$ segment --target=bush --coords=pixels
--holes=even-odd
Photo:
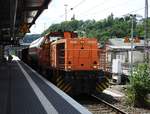
[[[144,106],[148,104],[148,100],[147,97],[150,92],[150,73],[149,69],[148,64],[140,64],[134,69],[133,74],[133,76],[130,76],[130,82],[128,87],[127,88],[126,94],[127,96],[127,101],[130,105],[131,104],[135,106]]]

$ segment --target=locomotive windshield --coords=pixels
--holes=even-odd
[[[50,36],[49,39],[49,41],[55,41],[61,39],[61,37],[52,36],[54,37]]]

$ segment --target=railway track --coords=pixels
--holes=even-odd
[[[85,96],[87,95],[78,96],[75,98],[74,99],[78,102],[85,107],[94,114],[129,114],[125,112],[114,106],[113,104],[117,103],[119,101],[117,101],[111,97],[108,96],[104,94],[100,96],[95,95]],[[104,95],[105,97],[105,98],[103,97]]]
[[[127,114],[127,113],[116,107],[111,104],[100,98],[95,95],[91,95],[91,96],[99,101],[100,101],[101,104],[99,105],[100,107],[95,106],[91,107],[88,107],[90,111],[94,113],[95,114]]]

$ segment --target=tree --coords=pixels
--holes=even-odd
[[[150,105],[148,102],[147,96],[150,92],[150,73],[148,64],[140,64],[134,69],[133,76],[130,76],[130,86],[128,87],[126,92],[127,96],[127,101],[128,103],[133,105],[136,106],[143,106]]]
[[[85,33],[87,37],[94,37],[98,39],[100,41],[104,43],[110,38],[116,38],[114,37],[121,38],[126,36],[130,36],[131,32],[131,18],[128,16],[120,18],[114,18],[113,13],[106,18],[107,19],[97,21],[93,20],[88,20],[84,21],[80,20],[75,20],[67,21],[56,24],[51,25],[47,30],[42,33],[42,35],[43,35],[49,32],[62,31],[76,31],[80,33],[84,33],[84,35],[80,34],[78,35],[82,36],[85,36]],[[144,26],[143,28],[144,22],[141,23],[138,22],[133,24],[136,24],[136,29],[134,29],[135,32],[137,36],[144,36]],[[148,22],[150,23],[150,18]]]

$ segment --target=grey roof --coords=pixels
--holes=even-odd
[[[131,48],[131,43],[130,42],[128,43],[124,43],[124,39],[122,38],[112,38],[114,39],[109,39],[108,44],[110,48]],[[140,46],[144,46],[144,40],[140,40],[140,43],[133,43],[133,47]],[[150,43],[149,41],[149,45],[150,47]],[[130,40],[131,42],[131,37]]]

